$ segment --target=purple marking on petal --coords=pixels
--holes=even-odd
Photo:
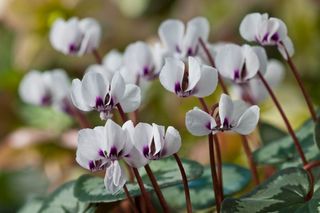
[[[225,118],[223,122],[223,127],[225,128],[229,128],[229,123],[228,118]]]
[[[276,33],[272,35],[271,40],[275,41],[276,42],[280,41],[279,40],[279,35],[280,34]]]
[[[143,149],[143,154],[146,158],[149,154],[149,147],[148,146],[144,146]]]
[[[97,96],[96,99],[96,105],[95,103],[96,108],[102,107],[104,104],[103,99],[99,96]]]
[[[89,166],[90,170],[94,170],[95,169],[95,165],[93,161],[89,161]]]
[[[143,75],[146,76],[149,74],[150,70],[147,66],[144,66],[143,71]]]
[[[234,71],[234,80],[236,80],[240,78],[240,71],[238,69]]]
[[[175,49],[176,47],[176,52],[181,53],[181,50],[177,44],[176,46]]]
[[[131,157],[130,154],[128,154],[123,157],[130,158]]]
[[[262,42],[268,41],[267,40],[269,35],[270,34],[266,33],[263,38]]]
[[[192,48],[188,48],[187,52],[187,56],[192,56],[193,54]]]
[[[77,52],[78,48],[75,44],[70,44],[69,47],[69,53],[73,53]]]
[[[100,149],[98,152],[99,156],[104,157],[105,157],[104,151]]]
[[[176,82],[175,85],[174,89],[176,94],[180,92],[181,92],[181,86],[179,82]]]
[[[112,146],[110,150],[109,156],[117,156],[118,152],[117,154],[117,148],[114,146]]]
[[[52,99],[51,95],[47,94],[45,95],[41,98],[41,105],[43,106],[47,106],[51,105],[52,101]]]
[[[211,122],[209,122],[204,126],[208,129],[211,130]]]

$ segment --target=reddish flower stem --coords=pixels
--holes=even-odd
[[[102,58],[99,53],[95,48],[92,52],[93,55],[95,59],[98,64],[102,64]]]
[[[222,167],[222,163],[221,150],[219,137],[215,134],[216,135],[213,135],[215,143],[217,158],[217,173],[219,184],[219,189],[221,200],[222,202],[224,198],[223,185],[223,180]]]
[[[215,68],[215,64],[214,59],[212,55],[207,47],[205,43],[202,39],[203,38],[199,38],[199,42],[205,53],[206,54],[210,64],[211,64],[211,66]],[[226,86],[222,78],[218,72],[218,77],[219,83],[222,89],[225,94],[228,94],[228,91]]]
[[[199,101],[204,111],[208,113],[209,114],[210,114],[209,111],[209,109],[203,98],[198,98]]]
[[[154,175],[149,165],[148,164],[144,167],[151,182],[156,193],[162,207],[164,213],[169,213],[169,207],[162,193],[160,188]]]
[[[317,115],[312,103],[310,95],[307,92],[304,86],[300,75],[287,50],[287,49],[283,43],[279,44],[282,45],[285,51],[287,58],[286,62],[287,62],[298,84],[303,95],[309,110],[312,118],[315,123],[317,120]]]
[[[136,169],[138,168],[132,168],[137,181],[141,191],[143,197],[147,207],[148,211],[148,212],[152,212],[152,213],[156,212],[156,211],[153,206],[148,192],[146,190],[144,186],[143,181],[140,175],[138,170]]]
[[[320,161],[318,160],[316,161],[312,161],[305,165],[304,166],[303,168],[306,170],[310,170],[316,167],[319,167],[320,165]]]
[[[253,158],[252,152],[249,146],[248,139],[246,136],[242,135],[242,142],[243,148],[246,154],[248,162],[255,184],[258,185],[260,184],[259,177],[256,165]]]
[[[192,205],[190,195],[188,183],[187,177],[182,163],[178,155],[175,153],[173,155],[177,163],[181,174],[182,180],[184,187],[185,195],[186,199],[187,211],[188,213],[192,213]]]
[[[127,198],[128,199],[131,206],[134,212],[135,213],[139,213],[139,212],[136,207],[134,203],[134,201],[129,192],[126,186],[126,183],[123,187],[125,193]]]
[[[222,199],[221,199],[220,195],[221,195],[219,188],[219,182],[217,177],[216,168],[215,157],[214,150],[214,146],[213,135],[209,133],[208,138],[209,150],[210,158],[211,176],[212,178],[214,195],[215,195],[216,208],[218,213],[220,212],[221,204]]]
[[[303,151],[301,147],[297,137],[289,121],[280,104],[271,88],[263,76],[259,70],[258,75],[268,92],[277,108],[281,115],[284,121],[289,133],[290,134],[292,138],[297,151],[298,151],[298,155],[299,154],[302,161],[303,165],[305,165],[308,163],[305,156]]]
[[[124,124],[128,119],[128,118],[126,114],[124,112],[120,104],[119,103],[116,105],[118,109],[118,111],[123,122]]]

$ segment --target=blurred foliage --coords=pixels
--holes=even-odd
[[[40,146],[26,146],[18,152],[8,145],[12,140],[11,134],[17,133],[18,128],[31,126],[45,132],[61,134],[74,125],[70,118],[48,109],[42,109],[22,104],[17,94],[19,82],[23,75],[31,69],[45,70],[55,68],[62,68],[66,69],[71,78],[80,77],[88,65],[95,63],[93,56],[88,55],[81,58],[63,55],[53,50],[49,43],[48,35],[51,24],[58,17],[68,18],[72,16],[96,18],[102,26],[103,36],[99,52],[103,55],[113,48],[123,51],[129,43],[138,40],[154,41],[157,37],[157,30],[160,22],[168,18],[178,18],[186,21],[195,16],[206,16],[211,24],[210,42],[222,41],[243,42],[239,35],[238,28],[240,21],[245,14],[256,11],[269,13],[284,20],[287,25],[289,34],[294,43],[295,49],[294,61],[299,69],[308,90],[311,94],[315,104],[320,106],[320,74],[320,62],[318,58],[320,54],[320,3],[316,0],[271,0],[267,1],[251,0],[203,0],[199,1],[189,0],[109,0],[105,1],[89,0],[3,0],[0,3],[0,143],[1,152],[0,165],[6,165],[13,159],[35,159],[31,161],[23,160],[13,166],[21,169],[26,164],[31,162],[35,166],[42,166],[52,168],[47,156],[59,156],[53,159],[60,159],[60,164],[67,163],[61,173],[54,180],[54,187],[62,183],[71,176],[69,168],[74,167],[74,152],[62,147],[58,148],[52,144],[61,144],[61,138],[56,136],[50,138],[50,144],[45,137]],[[187,132],[184,122],[185,113],[190,109],[200,104],[194,98],[178,99],[173,95],[163,89],[159,82],[155,81],[150,85],[143,105],[139,112],[140,120],[146,122],[154,122],[165,125],[172,125],[178,128],[183,138],[183,144],[182,155],[205,164],[209,162],[207,154],[208,149],[205,137],[194,137]],[[308,116],[306,106],[290,72],[287,70],[285,82],[278,88],[276,92],[295,127],[299,126]],[[15,184],[19,187],[19,179],[10,177],[15,174],[24,174],[30,171],[24,169],[15,173],[10,171],[4,171],[0,173],[0,212],[14,212],[25,200],[29,195],[11,188]],[[233,134],[222,134],[222,144],[223,162],[231,162],[246,165],[246,161],[241,148],[241,141],[239,137]],[[283,129],[284,125],[271,101],[267,100],[261,107],[262,111],[262,120]],[[99,125],[103,124],[95,113],[89,113],[88,117],[92,123]],[[274,48],[267,48],[268,54],[271,58],[282,59]],[[26,178],[24,183],[30,188],[29,193],[38,188],[32,186],[33,180]],[[205,101],[211,105],[215,103],[219,90],[212,96]],[[254,133],[252,140],[252,148],[257,146],[257,137]],[[56,153],[61,153],[70,157],[61,157]],[[54,172],[47,174],[57,174],[56,170],[50,169]],[[119,119],[117,114],[114,119]]]

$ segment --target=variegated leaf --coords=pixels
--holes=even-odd
[[[262,122],[260,122],[259,125],[259,131],[261,139],[261,142],[265,145],[273,141],[284,137],[287,136],[287,133],[284,131],[268,123]]]

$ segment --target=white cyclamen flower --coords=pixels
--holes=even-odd
[[[50,41],[53,47],[57,50],[65,54],[76,55],[80,56],[86,53],[90,53],[97,48],[100,42],[101,30],[100,26],[97,21],[91,18],[85,18],[80,20],[74,17],[66,21],[60,18],[55,21],[51,29],[50,34]]]
[[[58,109],[62,110],[66,110],[70,89],[70,81],[65,71],[61,69],[57,69],[49,71],[41,72],[33,70],[26,74],[22,80],[19,87],[19,94],[22,100],[27,103],[40,106],[52,106]]]
[[[252,104],[257,104],[261,102],[267,98],[268,97],[268,93],[265,87],[259,78],[254,78],[244,84],[236,85],[233,89],[233,93],[234,93],[240,98]],[[277,87],[283,79],[284,75],[284,67],[282,63],[277,60],[273,59],[268,62],[267,66],[267,70],[264,75],[265,80],[266,80],[271,87]]]
[[[237,83],[242,83],[252,78],[256,75],[258,71],[264,73],[266,69],[267,57],[265,51],[262,47],[253,47],[246,45],[241,46],[233,44],[227,44],[220,48],[218,52],[215,60],[217,69],[222,76],[226,78],[230,79]]]
[[[284,58],[287,59],[287,57],[284,48],[286,48],[290,57],[294,54],[294,50],[293,45],[291,40],[287,34],[287,28],[284,22],[277,18],[271,17],[266,13],[262,14],[258,13],[252,13],[245,16],[240,25],[240,33],[242,37],[248,41],[255,41],[263,45],[276,45]]]
[[[255,128],[258,122],[259,118],[259,107],[255,105],[250,107],[247,106],[244,102],[240,101],[232,101],[228,95],[222,94],[219,103],[219,116],[213,117],[209,114],[196,107],[188,112],[187,111],[186,118],[186,127],[190,133],[196,136],[202,136],[210,134],[214,134],[219,131],[233,131],[243,135],[247,135],[251,133]]]
[[[131,112],[137,109],[140,105],[141,100],[140,89],[139,87],[133,84],[126,84],[121,74],[117,72],[113,74],[112,72],[105,69],[105,67],[98,65],[93,65],[89,67],[82,80],[76,79],[72,81],[72,85],[71,98],[74,105],[79,109],[83,111],[90,111],[95,110],[100,112],[100,117],[104,120],[108,119],[112,115],[111,112],[119,103],[124,112]]]
[[[204,97],[208,96],[213,93],[216,88],[218,80],[217,72],[215,68],[202,64],[199,60],[193,57],[188,57],[188,62],[186,65],[182,60],[175,58],[166,58],[165,63],[160,73],[159,78],[162,85],[169,91],[174,93],[180,97],[187,97],[192,95],[196,97]]]
[[[203,17],[197,17],[192,19],[187,23],[186,28],[182,21],[174,19],[170,19],[163,22],[158,29],[158,33],[161,41],[164,45],[171,56],[177,57],[185,60],[189,56],[196,56],[199,52],[199,37],[206,43],[208,39],[209,33],[209,24],[208,20]]]
[[[118,161],[122,159],[126,160],[126,156],[130,153],[133,147],[131,139],[129,133],[126,129],[121,127],[110,119],[109,119],[104,126],[99,126],[92,129],[83,129],[79,131],[78,138],[78,145],[76,155],[76,160],[82,167],[87,169],[91,171],[106,170],[106,173],[104,181],[106,189],[113,194],[117,193],[124,185],[127,179],[126,174],[120,166]]]

